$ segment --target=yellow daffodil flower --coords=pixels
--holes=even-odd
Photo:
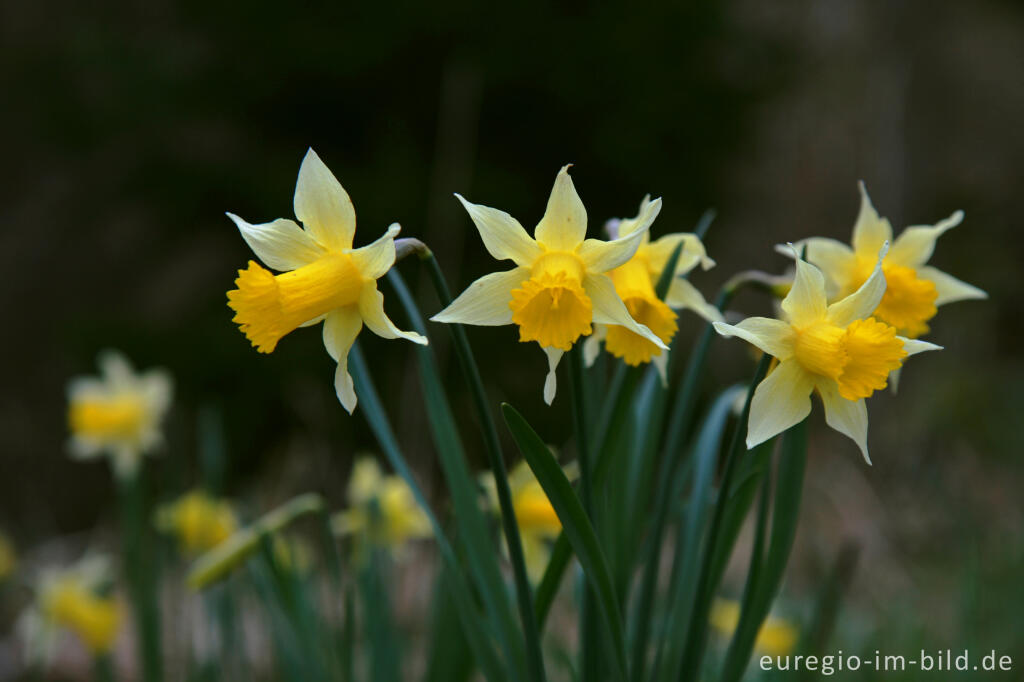
[[[884,296],[886,283],[881,264],[886,251],[883,244],[873,272],[855,292],[831,305],[827,303],[824,278],[820,270],[804,261],[795,252],[796,272],[792,288],[781,304],[782,320],[759,317],[748,318],[735,325],[715,321],[714,327],[722,336],[742,338],[778,360],[778,364],[756,388],[751,406],[746,444],[752,448],[803,420],[811,410],[810,394],[816,390],[822,398],[828,425],[854,440],[869,463],[867,440],[868,417],[864,400],[877,390],[885,388],[889,373],[901,366],[906,357],[923,351],[939,349],[936,345],[899,336],[896,329],[871,316]]]
[[[17,565],[17,554],[13,544],[5,533],[0,532],[0,584],[13,574]]]
[[[513,260],[515,269],[486,275],[477,280],[450,305],[431,319],[438,322],[492,326],[517,324],[521,342],[536,341],[547,354],[549,369],[544,388],[544,399],[550,405],[556,393],[555,370],[562,356],[580,337],[592,334],[592,323],[619,325],[643,337],[660,349],[666,349],[664,342],[651,330],[633,319],[606,273],[626,263],[634,254],[661,207],[661,199],[650,201],[632,233],[613,241],[586,239],[587,214],[565,166],[557,175],[544,215],[531,238],[519,222],[505,212],[472,203],[457,195],[479,231],[486,249],[496,260]]]
[[[640,244],[632,258],[608,273],[632,318],[655,333],[667,347],[678,329],[676,309],[690,309],[710,322],[723,320],[717,308],[707,303],[702,294],[688,281],[681,277],[700,265],[704,271],[714,266],[714,261],[707,256],[703,243],[696,235],[688,233],[668,234],[651,243],[648,231],[643,229]],[[597,324],[594,332],[583,344],[588,367],[596,358],[602,340],[609,353],[624,360],[631,367],[653,361],[663,381],[667,382],[666,372],[668,353],[645,337],[619,325]],[[609,221],[607,228],[613,240],[624,238],[641,228],[643,218],[650,213],[652,203],[648,195],[641,203],[636,218]],[[655,287],[674,250],[682,245],[669,290],[664,301],[657,297]]]
[[[756,651],[768,656],[784,656],[792,653],[799,640],[799,630],[795,625],[786,620],[772,616],[768,616],[759,630],[754,646]],[[739,624],[740,614],[740,604],[736,601],[717,598],[713,603],[709,618],[710,624],[722,637],[730,638]]]
[[[874,313],[875,318],[895,328],[904,336],[916,338],[928,332],[928,321],[936,314],[938,306],[962,300],[988,298],[985,292],[927,264],[933,253],[937,238],[962,222],[963,214],[960,210],[932,226],[909,226],[894,241],[892,228],[888,220],[879,216],[868,196],[864,183],[859,183],[862,199],[850,246],[829,238],[810,238],[797,244],[798,250],[806,246],[806,260],[823,270],[838,298],[844,297],[855,291],[867,280],[874,268],[878,253],[885,242],[893,244],[881,264],[887,285],[885,294]]]
[[[352,248],[356,222],[353,205],[345,189],[311,148],[301,164],[294,196],[294,212],[303,227],[286,218],[255,226],[228,212],[246,242],[263,264],[282,273],[276,276],[252,260],[235,281],[238,288],[228,292],[228,305],[236,313],[233,319],[258,352],[271,353],[281,338],[295,329],[323,322],[323,340],[328,353],[337,363],[335,386],[340,403],[352,414],[358,400],[347,367],[347,354],[364,324],[382,338],[401,338],[425,345],[428,340],[418,334],[399,330],[383,311],[383,297],[375,284],[395,263],[394,237],[400,232],[399,224],[392,224],[384,235],[366,247]]]
[[[158,509],[156,516],[156,525],[162,531],[176,536],[183,551],[189,555],[196,555],[214,548],[233,534],[238,529],[238,522],[233,509],[227,501],[214,498],[201,490],[193,490],[183,495],[177,500]]]
[[[375,545],[397,550],[408,540],[432,537],[432,528],[426,515],[417,502],[410,488],[401,477],[393,475],[383,475],[376,460],[371,457],[360,457],[355,463],[348,486],[349,509],[334,515],[332,525],[336,533],[343,535],[361,535]]]
[[[161,423],[171,404],[172,384],[170,376],[164,370],[152,370],[137,374],[124,356],[114,351],[106,351],[98,357],[102,377],[79,377],[72,380],[68,386],[69,405],[68,420],[71,433],[69,448],[72,457],[86,459],[105,453],[110,456],[116,474],[121,478],[132,478],[137,471],[142,456],[162,444]]]

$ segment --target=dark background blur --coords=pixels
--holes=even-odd
[[[223,211],[257,222],[292,216],[292,192],[301,157],[312,145],[348,190],[359,215],[357,246],[373,240],[393,221],[432,246],[455,290],[496,267],[451,192],[509,211],[530,228],[540,218],[557,169],[568,161],[595,230],[607,217],[632,215],[645,192],[665,197],[654,234],[691,229],[704,208],[719,210],[706,242],[719,267],[692,279],[709,297],[732,272],[752,267],[781,273],[787,262],[770,249],[775,243],[820,234],[847,240],[858,208],[857,180],[864,179],[879,210],[899,229],[966,211],[964,224],[940,239],[933,264],[990,292],[990,300],[942,307],[929,338],[947,349],[910,362],[898,397],[880,394],[870,402],[873,467],[866,467],[851,442],[826,429],[817,407],[804,517],[787,595],[812,594],[841,543],[851,537],[863,547],[850,620],[868,633],[925,631],[934,647],[967,643],[953,638],[970,631],[984,647],[1022,641],[1024,594],[1019,582],[1024,545],[1021,333],[1024,191],[1024,8],[1019,2],[698,2],[655,8],[521,2],[508,6],[364,3],[357,9],[254,1],[240,5],[160,0],[93,7],[73,2],[0,4],[0,128],[5,156],[0,187],[0,248],[3,384],[0,394],[0,523],[23,548],[55,534],[85,531],[114,517],[107,465],[73,463],[65,456],[65,382],[72,375],[94,372],[97,350],[118,347],[142,367],[165,365],[177,380],[168,451],[151,463],[165,497],[196,481],[196,414],[210,408],[223,416],[231,456],[226,491],[261,506],[313,488],[339,504],[351,456],[373,444],[360,418],[349,418],[333,398],[332,367],[317,330],[298,330],[270,356],[257,355],[231,322],[224,295],[251,254]],[[471,329],[494,399],[510,399],[553,441],[569,435],[567,394],[548,410],[539,400],[546,362],[534,345],[517,344],[513,328]],[[362,344],[424,481],[437,482],[422,420],[408,345],[363,334]],[[715,345],[713,377],[717,386],[749,375],[749,358],[735,341]],[[429,315],[439,306],[414,264],[401,265]],[[735,305],[751,315],[769,311],[766,299],[744,294]],[[683,314],[680,338],[687,344],[699,327],[695,317]],[[383,285],[392,317],[406,326],[393,294]],[[447,356],[443,328],[430,330],[443,361]]]

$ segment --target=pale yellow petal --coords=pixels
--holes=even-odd
[[[547,358],[549,368],[545,380],[543,392],[543,397],[546,404],[551,405],[556,394],[557,384],[556,369],[564,353],[561,349],[547,347],[549,348],[543,348]]]
[[[826,422],[829,426],[852,439],[860,449],[867,463],[871,464],[867,446],[868,417],[864,398],[854,401],[847,400],[839,394],[838,386],[834,380],[823,379],[816,384],[824,405]]]
[[[664,351],[660,354],[653,357],[651,362],[655,367],[657,371],[663,388],[667,388],[668,386],[667,368],[669,357],[671,351]]]
[[[324,320],[323,335],[324,344],[331,357],[338,363],[335,375],[335,389],[340,402],[350,414],[354,411],[357,401],[353,381],[347,370],[347,356],[362,326],[362,320],[357,306],[350,306],[330,312]]]
[[[938,350],[942,350],[943,347],[929,342],[918,339],[910,339],[900,336],[896,337],[901,340],[904,344],[903,348],[909,356],[915,355],[922,352]]]
[[[630,315],[625,305],[616,293],[614,285],[609,277],[605,275],[586,275],[583,281],[584,289],[591,300],[593,313],[593,323],[620,325],[649,340],[663,350],[667,349],[666,345],[647,327],[636,322]]]
[[[723,322],[714,322],[713,326],[720,335],[727,337],[739,337],[766,353],[781,360],[786,360],[792,356],[795,333],[790,325],[780,320],[762,317],[749,317],[734,326]]]
[[[425,337],[415,332],[403,331],[397,328],[385,313],[383,306],[383,295],[374,284],[367,283],[362,289],[358,303],[359,313],[367,327],[375,334],[383,338],[389,339],[400,338],[427,346],[428,342]]]
[[[648,260],[651,270],[660,276],[677,245],[682,242],[683,246],[681,250],[674,274],[679,275],[690,272],[699,264],[704,271],[708,270],[715,266],[715,261],[707,256],[706,249],[698,236],[690,233],[675,233],[664,236],[644,247],[643,252]]]
[[[433,322],[468,324],[484,326],[498,326],[512,323],[512,312],[509,306],[512,296],[512,290],[519,287],[531,274],[527,268],[516,268],[512,270],[485,275],[474,282],[446,308],[431,318]]]
[[[496,260],[511,260],[520,266],[529,267],[542,252],[539,246],[518,221],[507,213],[496,209],[468,202],[457,192],[455,195],[469,214],[479,233],[486,249]]]
[[[881,301],[886,289],[886,281],[879,263],[866,281],[853,293],[828,307],[827,318],[832,324],[841,327],[846,327],[854,321],[867,318],[873,314]]]
[[[235,223],[245,241],[255,254],[267,267],[280,271],[288,271],[297,269],[312,262],[324,254],[324,249],[305,231],[293,221],[285,219],[278,219],[269,223],[254,225],[246,222],[235,214],[225,214]]]
[[[633,257],[641,243],[647,228],[640,230],[636,230],[611,242],[597,239],[586,239],[578,249],[577,253],[589,273],[603,273],[613,269],[627,262]]]
[[[827,278],[840,290],[855,277],[854,269],[857,263],[856,255],[849,246],[837,240],[828,238],[812,237],[798,242],[794,245],[798,254],[806,252],[806,260],[821,270]],[[792,257],[793,253],[788,245],[776,245],[776,251],[786,256]]]
[[[781,361],[756,388],[751,405],[746,442],[747,448],[750,449],[799,423],[809,414],[811,407],[810,394],[813,388],[812,378],[800,365],[796,360]]]
[[[795,278],[790,291],[781,303],[781,307],[790,322],[794,325],[799,327],[822,318],[825,314],[827,309],[827,302],[824,279],[820,270],[797,257]]]
[[[396,222],[387,229],[386,233],[369,245],[350,251],[350,257],[364,280],[375,280],[385,275],[395,263],[396,256],[394,239],[400,232],[400,226]]]
[[[594,329],[592,334],[585,338],[583,343],[584,365],[591,368],[600,352],[601,343],[607,333],[607,325],[594,325]]]
[[[691,283],[685,279],[678,277],[672,280],[665,302],[669,307],[677,309],[685,308],[693,311],[709,322],[723,321],[723,317],[717,307],[707,302],[699,290]]]
[[[340,183],[314,151],[310,147],[300,167],[293,203],[295,215],[314,239],[322,246],[332,251],[343,251],[351,248],[356,224],[355,212],[350,198]]]
[[[859,186],[862,198],[859,214],[854,227],[852,241],[853,250],[858,254],[872,257],[881,249],[883,244],[892,241],[892,229],[888,220],[880,217],[871,202],[864,183],[860,181]]]
[[[586,234],[587,214],[582,202],[576,191],[566,165],[561,170],[557,176],[543,217],[537,226],[535,232],[536,241],[550,250],[573,251],[584,239]]]
[[[936,240],[947,231],[960,224],[964,216],[963,211],[957,211],[948,218],[932,226],[912,226],[905,229],[894,241],[888,255],[887,262],[897,265],[914,268],[922,266],[930,259],[934,251]]]
[[[932,282],[935,286],[938,294],[935,305],[940,306],[945,304],[964,300],[979,299],[988,299],[987,293],[979,288],[964,282],[934,267],[924,266],[917,269],[918,277]]]

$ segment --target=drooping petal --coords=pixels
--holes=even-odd
[[[964,216],[963,211],[957,211],[948,218],[937,223],[933,226],[912,226],[905,229],[894,241],[888,255],[888,261],[894,264],[914,268],[924,265],[933,254],[936,240],[945,232],[960,224]]]
[[[540,247],[516,219],[504,211],[468,202],[458,193],[454,194],[469,214],[477,228],[486,249],[497,260],[512,260],[517,265],[527,267],[531,265],[541,253]]]
[[[259,259],[269,268],[280,271],[288,271],[297,269],[312,262],[324,254],[324,250],[311,236],[292,220],[278,219],[269,223],[254,225],[248,223],[236,215],[229,212],[225,214],[236,224],[245,241]]]
[[[907,357],[923,352],[937,350],[942,350],[943,347],[929,342],[918,339],[909,339],[898,335],[897,338],[903,342],[903,348],[907,353]]]
[[[693,311],[709,322],[723,321],[723,317],[717,307],[707,302],[699,290],[686,279],[674,278],[665,299],[666,304],[673,309],[685,308]]]
[[[886,287],[886,282],[880,262],[866,281],[853,293],[828,307],[827,319],[833,324],[840,327],[845,327],[854,321],[869,317],[875,312],[885,293]]]
[[[652,201],[648,193],[642,200],[636,217],[629,219],[614,219],[605,224],[610,236],[614,239],[618,239],[638,230],[646,230],[657,216],[660,211],[661,199]],[[657,208],[652,204],[658,203]]]
[[[781,307],[790,322],[797,327],[821,319],[826,314],[827,306],[827,301],[823,276],[820,270],[797,257],[795,278],[789,293],[781,302]]]
[[[529,277],[530,271],[525,268],[514,268],[513,270],[488,274],[476,280],[446,308],[432,317],[430,321],[447,323],[470,324],[484,326],[497,326],[511,324],[513,314],[509,304],[512,299],[512,290],[517,288]]]
[[[787,360],[780,363],[756,388],[751,405],[746,442],[747,448],[750,449],[780,433],[803,420],[811,410],[810,394],[813,388],[812,377],[794,360]]]
[[[797,253],[806,253],[806,260],[820,269],[828,278],[838,285],[842,285],[852,279],[854,275],[853,271],[857,263],[857,259],[852,249],[847,245],[835,239],[818,237],[813,237],[794,243]],[[791,258],[793,253],[789,246],[780,244],[775,247],[776,251]]]
[[[566,165],[560,171],[556,178],[544,215],[535,230],[535,240],[548,249],[560,251],[573,251],[584,239],[586,234],[587,214],[582,202],[576,191],[568,170],[570,166]]]
[[[930,281],[935,285],[938,295],[934,305],[940,306],[945,304],[964,300],[977,299],[988,299],[987,293],[979,288],[964,282],[932,266],[925,266],[917,269],[917,276]]]
[[[584,363],[586,367],[591,367],[594,363],[600,352],[600,346],[607,333],[607,326],[598,324],[594,326],[593,333],[585,338],[583,343]]]
[[[698,236],[690,233],[675,233],[666,235],[651,243],[645,248],[644,253],[648,260],[651,270],[659,275],[665,267],[677,245],[682,242],[683,246],[681,250],[674,274],[679,275],[692,271],[698,264],[706,271],[715,266],[715,261],[707,256],[706,249]]]
[[[353,381],[347,370],[347,356],[362,326],[362,320],[357,306],[348,306],[333,311],[325,318],[323,330],[323,340],[329,354],[338,363],[335,375],[335,387],[338,398],[345,409],[352,415],[357,403]]]
[[[545,381],[543,392],[544,400],[546,404],[551,405],[555,396],[557,387],[557,378],[556,373],[557,367],[564,353],[561,349],[548,347],[543,349],[547,357],[549,368]]]
[[[613,269],[627,262],[633,257],[641,243],[647,228],[632,231],[627,235],[611,241],[607,241],[596,239],[586,239],[578,249],[577,254],[589,272],[598,273],[603,273]]]
[[[400,225],[392,223],[384,235],[368,245],[351,251],[350,255],[361,276],[366,280],[376,280],[383,276],[394,264],[396,257],[394,239],[400,232]]]
[[[293,203],[295,215],[314,239],[322,246],[330,250],[343,251],[351,248],[356,224],[355,212],[350,198],[340,183],[315,152],[310,148],[304,158],[300,168]]]
[[[369,283],[364,286],[359,298],[358,305],[359,314],[368,328],[377,335],[388,339],[401,338],[423,345],[428,345],[428,340],[418,333],[399,330],[385,313],[383,306],[383,295],[374,284]]]
[[[855,401],[847,400],[841,396],[835,381],[825,379],[818,382],[816,386],[821,396],[824,405],[826,422],[829,426],[852,439],[860,449],[867,463],[871,464],[867,446],[868,417],[864,398]]]
[[[616,292],[614,285],[609,277],[605,275],[586,275],[583,281],[583,286],[592,303],[593,317],[593,323],[618,325],[644,337],[663,350],[668,349],[664,342],[647,327],[638,323],[632,318],[624,304]]]
[[[795,334],[793,328],[788,324],[780,320],[762,317],[749,317],[734,325],[717,321],[713,323],[715,330],[724,337],[739,337],[768,354],[781,360],[786,360],[793,355],[793,342]]]
[[[859,186],[862,198],[859,214],[853,230],[852,245],[855,253],[871,257],[878,253],[884,243],[892,241],[892,229],[888,220],[880,217],[871,202],[864,183],[860,181]]]

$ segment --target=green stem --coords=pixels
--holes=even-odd
[[[160,682],[162,674],[159,609],[157,601],[157,565],[153,559],[152,548],[148,546],[146,530],[149,516],[146,506],[143,474],[140,470],[132,477],[119,480],[124,546],[124,564],[138,636],[139,655],[142,667],[142,679],[146,682]]]

